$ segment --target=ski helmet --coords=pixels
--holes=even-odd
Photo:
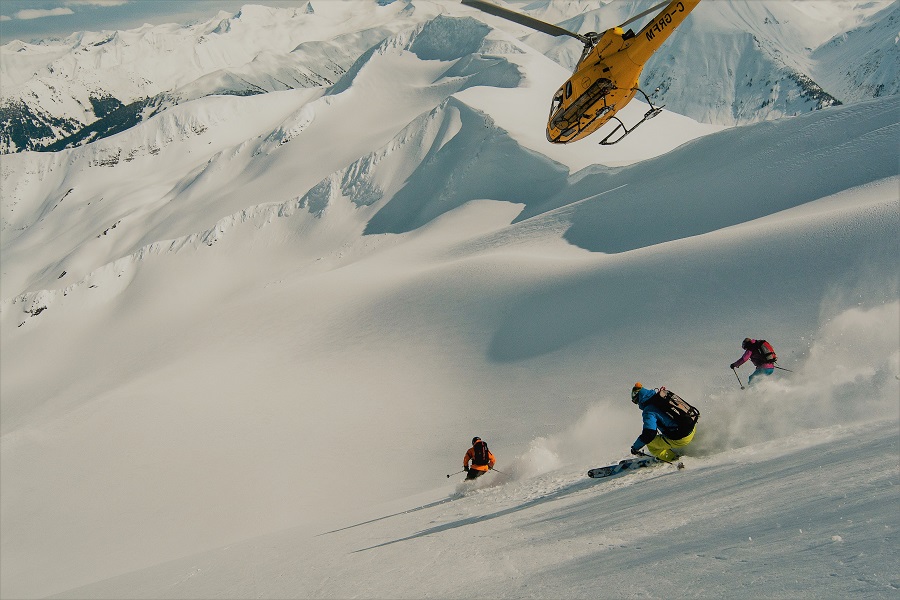
[[[473,446],[476,442],[481,440],[481,438],[476,436],[472,440],[472,441]]]
[[[754,341],[750,338],[749,337],[744,339],[741,345],[743,349],[747,350]]]
[[[643,388],[642,383],[638,382],[634,384],[631,393],[631,397],[634,404],[638,404],[638,397],[639,391]]]

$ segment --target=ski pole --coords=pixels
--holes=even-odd
[[[644,457],[652,457],[659,461],[664,462],[664,463],[677,466],[676,462],[664,459],[660,457],[651,455],[646,453],[642,451],[637,452],[637,456]]]
[[[490,470],[497,472],[501,474],[507,474],[503,472],[498,470],[491,467]]]
[[[775,364],[775,368],[778,369],[793,373],[794,372],[790,370],[785,368],[780,367],[776,365]]]
[[[646,453],[641,450],[637,454],[637,456],[644,457],[652,457],[650,456],[652,455]],[[669,461],[657,456],[652,456],[654,458],[662,462],[669,463],[667,464],[672,464],[672,461]]]
[[[740,379],[739,375],[738,375],[736,370],[733,366],[732,369],[735,375],[739,382],[740,388],[741,390],[745,389],[744,385],[743,384]]]
[[[460,474],[464,472],[465,472],[465,470],[461,470],[461,471],[455,473],[449,474],[446,475],[447,478],[449,478],[453,475]]]

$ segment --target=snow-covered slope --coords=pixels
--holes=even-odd
[[[687,596],[893,598],[897,593],[900,357],[900,203],[896,143],[900,129],[900,98],[893,95],[721,131],[667,111],[611,149],[586,141],[558,148],[543,140],[547,95],[567,71],[510,33],[473,17],[435,13],[372,44],[331,86],[186,100],[119,134],[60,153],[25,152],[3,157],[0,271],[0,597],[628,597]],[[681,473],[659,468],[601,483],[585,479],[586,469],[625,457],[642,424],[627,394],[636,380],[672,388],[702,411],[700,426]],[[741,391],[729,366],[746,335],[772,340],[785,371]],[[500,470],[465,488],[453,477],[474,434],[489,441]],[[637,101],[622,116],[640,115]]]
[[[663,467],[610,481],[592,481],[574,469],[561,469],[524,481],[511,481],[467,493],[446,489],[369,509],[354,521],[324,521],[319,528],[300,528],[251,540],[67,592],[59,598],[151,597],[156,598],[211,597],[225,590],[228,596],[335,598],[357,597],[627,598],[684,596],[758,598],[854,597],[893,598],[898,586],[896,549],[899,542],[895,520],[882,508],[899,504],[896,463],[871,459],[872,455],[897,456],[896,422],[827,428],[796,436],[791,442],[752,445],[727,455],[693,460],[688,471],[679,473]],[[664,515],[649,512],[661,503],[667,507]]]
[[[744,197],[721,198],[741,219],[724,223],[704,215],[704,197],[672,196],[669,200],[706,227],[706,232],[670,242],[633,236],[662,217],[620,191],[617,232],[593,231],[593,246],[639,244],[634,250],[613,254],[589,252],[565,242],[603,202],[606,189],[510,226],[531,195],[512,203],[473,199],[411,231],[405,213],[393,214],[393,233],[360,234],[387,201],[355,202],[355,191],[409,163],[373,157],[339,176],[346,192],[308,195],[292,211],[282,207],[223,222],[191,243],[162,244],[96,271],[79,285],[4,302],[2,316],[4,595],[49,594],[275,530],[286,530],[296,596],[342,596],[381,571],[379,561],[363,563],[359,578],[317,579],[313,588],[301,583],[320,569],[303,560],[312,534],[375,515],[364,507],[426,492],[455,467],[471,434],[487,435],[505,470],[537,451],[537,467],[524,468],[522,487],[509,487],[506,507],[541,522],[544,514],[528,502],[545,489],[527,475],[557,467],[571,491],[577,471],[620,456],[640,427],[626,394],[633,379],[668,385],[701,406],[705,435],[696,442],[702,455],[769,440],[784,455],[789,433],[867,418],[887,419],[884,431],[895,431],[897,380],[896,174],[825,198],[784,196],[761,213],[743,212]],[[737,339],[759,330],[775,341],[784,364],[801,377],[746,391],[747,398],[722,393],[736,382],[724,364],[736,356]],[[642,180],[660,190],[670,186],[678,160],[710,161],[736,147],[727,131],[672,154],[669,169],[650,162]],[[852,117],[886,100],[834,113],[863,172],[877,150],[883,124]],[[814,126],[826,113],[756,127],[766,147],[777,147],[796,136],[793,124],[806,122],[809,148],[823,148],[833,131]],[[458,594],[453,561],[434,562],[423,551],[416,570],[439,569],[447,589],[426,578],[390,589],[413,597],[435,588]],[[228,570],[217,551],[212,566],[178,563],[177,576],[153,570],[148,583],[156,596],[194,571]],[[446,123],[458,122],[425,148],[447,147],[484,135],[464,118],[447,116]],[[402,521],[393,535],[359,528],[349,551],[376,546],[421,530]],[[587,588],[594,571],[572,568],[556,585],[545,580],[542,595]],[[239,595],[247,581],[212,575],[193,595]],[[535,436],[554,437],[566,445],[570,426],[583,446],[572,454],[548,448],[529,450]],[[800,175],[795,189],[811,189],[817,151],[792,157]],[[816,538],[844,534],[836,513],[815,525]],[[254,559],[256,542],[232,550],[250,570],[269,568]],[[276,575],[256,584],[262,596],[285,593]],[[759,403],[760,412],[735,416],[731,409],[742,400]],[[830,318],[862,339],[826,333]],[[882,563],[867,591],[876,591],[891,571]],[[496,169],[526,166],[525,155],[512,155]],[[406,179],[428,198],[429,180]],[[795,517],[777,517],[792,525],[802,511],[790,495]],[[894,482],[892,471],[863,481]],[[762,247],[774,259],[760,262],[752,258]],[[518,538],[497,540],[499,555]],[[694,538],[692,550],[719,544]],[[469,517],[494,511],[476,503]],[[875,448],[893,437],[867,439]],[[468,182],[446,177],[456,190]],[[468,543],[444,548],[460,554]],[[860,319],[872,326],[853,330]]]

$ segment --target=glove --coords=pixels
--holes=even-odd
[[[738,365],[736,363],[732,363],[731,365],[730,363],[730,368],[733,369],[735,369]]]
[[[637,456],[639,456],[643,455],[642,451],[639,449],[632,447],[630,450],[631,454]]]
[[[464,466],[463,471],[468,474],[469,472],[469,468]]]

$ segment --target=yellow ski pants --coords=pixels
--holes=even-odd
[[[671,462],[677,459],[679,455],[672,448],[681,448],[687,446],[692,440],[695,433],[695,428],[690,434],[683,438],[676,440],[672,440],[659,434],[646,446],[650,453],[658,458],[667,462]]]

